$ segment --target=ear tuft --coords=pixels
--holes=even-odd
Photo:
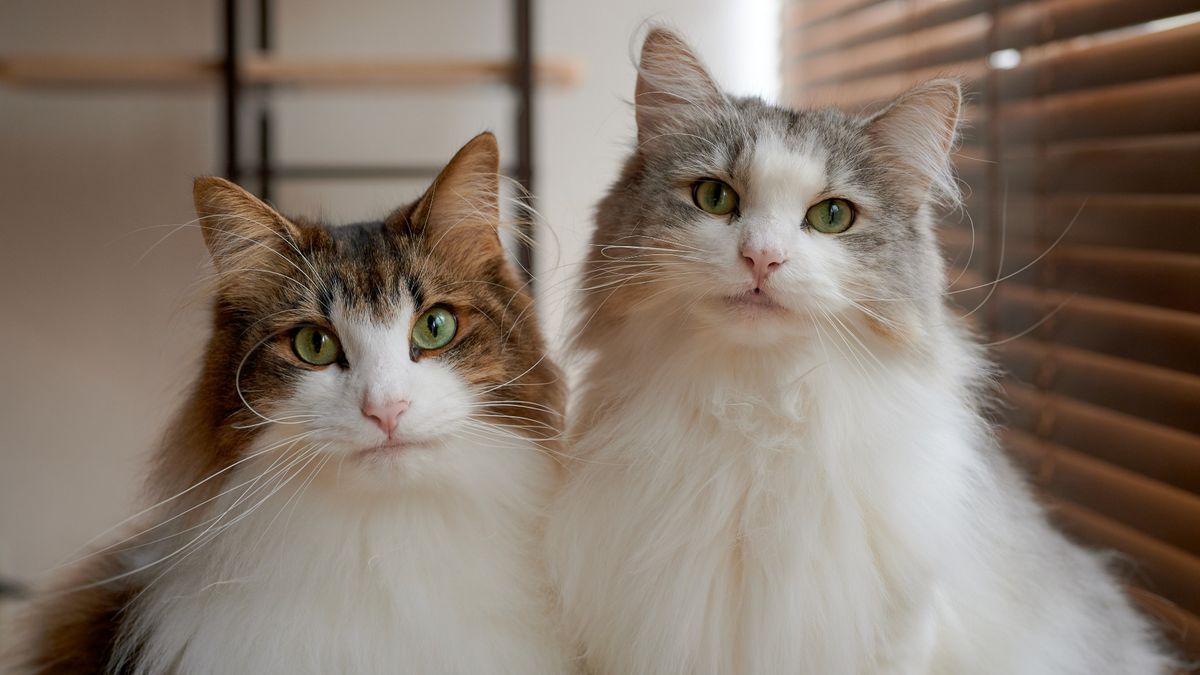
[[[294,225],[272,208],[241,187],[223,178],[208,176],[195,179],[193,190],[193,199],[206,245],[219,272],[225,272],[251,267],[248,258],[265,255],[273,256],[278,252],[297,246],[298,231]]]
[[[950,156],[957,138],[962,97],[962,86],[956,79],[934,79],[920,84],[900,96],[869,120],[866,127],[878,150],[888,161],[900,167],[910,179],[912,191],[921,201],[930,196],[939,201],[957,203],[959,196]]]
[[[488,131],[473,138],[457,152],[419,201],[407,219],[418,232],[440,250],[461,249],[465,252],[480,253],[480,247],[489,252],[502,252],[499,236],[499,150],[495,136]]]
[[[701,61],[682,38],[668,29],[656,26],[647,36],[642,47],[635,93],[635,104],[640,144],[661,134],[668,125],[691,106],[713,107],[723,105],[725,97]]]

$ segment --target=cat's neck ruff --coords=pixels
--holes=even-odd
[[[408,484],[397,474],[398,488],[390,496],[376,489],[356,490],[357,477],[335,461],[277,475],[281,463],[268,455],[237,470],[227,484],[251,486],[232,490],[215,504],[211,514],[229,513],[216,526],[234,522],[209,542],[164,564],[140,599],[126,644],[137,645],[137,672],[242,672],[317,673],[472,672],[561,673],[563,657],[548,618],[550,602],[537,552],[543,506],[554,484],[554,469],[532,444],[505,439],[494,443],[457,441],[439,449],[463,475],[426,476],[422,484]],[[171,539],[173,545],[154,554],[169,554],[205,528]]]
[[[942,330],[930,329],[923,345],[896,345],[889,336],[874,333],[867,324],[848,317],[840,331],[800,322],[786,334],[755,344],[752,324],[746,327],[752,338],[731,340],[726,331],[690,324],[687,317],[664,315],[634,319],[617,328],[593,353],[589,376],[582,381],[593,402],[626,400],[644,393],[664,408],[679,407],[698,409],[750,401],[783,417],[802,418],[806,399],[846,399],[846,405],[872,400],[882,403],[893,398],[910,398],[917,390],[941,391],[965,397],[970,378],[981,364],[967,344]],[[642,415],[645,406],[629,406],[626,414]],[[646,340],[651,335],[671,335],[671,340]],[[955,406],[965,410],[970,401],[960,398]],[[928,357],[935,350],[939,358]]]
[[[896,626],[911,623],[916,631],[927,618],[908,613],[929,599],[907,595],[937,573],[938,555],[959,544],[953,536],[982,463],[971,437],[981,428],[962,385],[949,367],[928,367],[920,357],[868,342],[831,345],[814,337],[753,350],[705,338],[655,344],[655,354],[612,362],[620,343],[600,354],[577,407],[575,437],[581,477],[563,502],[572,509],[551,534],[555,546],[569,541],[572,527],[605,539],[604,550],[576,542],[565,553],[571,572],[560,577],[567,606],[591,608],[570,626],[595,651],[596,661],[618,672],[856,672],[858,664],[885,660],[884,636]],[[625,604],[609,604],[591,577],[622,580]],[[632,604],[646,609],[636,636],[612,625]],[[664,646],[659,650],[626,647],[633,638]],[[679,615],[695,616],[695,625],[669,627]],[[604,511],[605,521],[592,521],[596,510]]]

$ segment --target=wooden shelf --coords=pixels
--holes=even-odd
[[[244,84],[312,88],[379,87],[384,88],[434,88],[505,84],[514,81],[516,65],[508,60],[445,60],[329,59],[246,55],[240,75]],[[222,62],[216,59],[200,58],[102,57],[71,56],[22,57],[0,57],[0,83],[25,87],[125,87],[129,88],[194,87],[216,82],[221,76]],[[580,80],[581,68],[578,63],[564,59],[543,59],[535,65],[538,85],[556,87],[573,87]]]
[[[220,72],[220,62],[211,59],[183,58],[53,56],[39,57],[13,57],[0,57],[0,83],[18,86],[94,86],[98,87],[151,86],[193,86],[215,81]]]

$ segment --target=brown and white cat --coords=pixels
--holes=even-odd
[[[284,217],[237,186],[215,177],[195,181],[196,210],[217,272],[211,334],[194,390],[167,433],[148,482],[156,504],[138,516],[136,532],[91,556],[35,613],[36,637],[28,667],[38,673],[560,673],[570,668],[556,633],[539,545],[547,503],[559,477],[553,448],[561,420],[564,389],[557,369],[546,354],[530,300],[505,257],[497,232],[499,217],[498,151],[494,137],[485,132],[462,148],[421,199],[380,221],[333,227]]]

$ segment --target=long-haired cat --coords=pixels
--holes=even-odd
[[[651,32],[643,47],[636,93],[637,145],[601,204],[584,282],[577,350],[589,361],[572,411],[570,476],[552,511],[548,539],[569,633],[583,649],[590,669],[607,674],[723,673],[1084,675],[1162,673],[1168,664],[1147,621],[1136,614],[1098,556],[1073,545],[1053,530],[997,446],[980,411],[987,368],[979,348],[942,300],[946,281],[931,222],[935,206],[956,197],[950,162],[961,98],[958,83],[942,79],[918,86],[875,115],[850,115],[831,109],[793,111],[723,93],[681,39],[662,29]]]
[[[564,391],[556,366],[548,360],[528,296],[505,258],[497,230],[499,218],[498,150],[493,135],[483,133],[461,149],[421,199],[379,221],[336,227],[286,218],[235,185],[218,178],[198,178],[193,195],[217,274],[211,333],[195,388],[167,434],[148,482],[156,502],[131,535],[98,552],[41,604],[30,670],[41,673],[225,674],[238,673],[561,673],[569,666],[557,635],[541,545],[545,512],[561,471],[553,456]]]

